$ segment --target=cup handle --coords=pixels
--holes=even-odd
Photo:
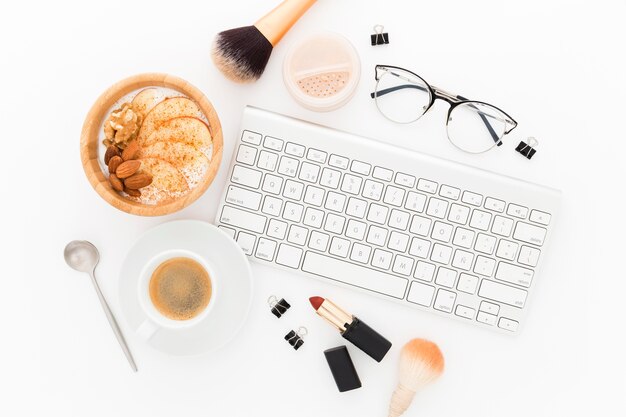
[[[147,319],[136,329],[139,336],[147,340],[149,340],[156,334],[160,327],[152,321]]]

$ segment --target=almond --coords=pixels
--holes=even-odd
[[[142,173],[138,173],[126,178],[124,183],[127,188],[135,190],[145,187],[151,184],[153,179],[150,174]],[[132,161],[127,161],[130,162]]]
[[[120,152],[117,146],[112,145],[108,146],[106,152],[105,151],[104,161],[107,166],[112,157],[121,155],[120,154]]]
[[[137,141],[133,141],[128,144],[128,145],[124,150],[121,155],[123,160],[125,161],[137,159],[136,158],[139,151],[139,145]]]
[[[113,188],[118,191],[123,191],[124,189],[124,185],[122,181],[113,173],[109,175],[109,180]]]
[[[120,165],[121,163],[122,165],[123,161],[121,157],[117,155],[114,155],[109,161],[108,165],[109,173],[114,174],[116,173],[116,171]]]
[[[137,160],[127,160],[129,161],[122,162],[117,168],[115,172],[118,177],[122,179],[130,177],[138,171],[141,165],[141,162]]]
[[[129,196],[134,197],[141,197],[141,192],[142,191],[133,189],[125,188],[124,190]]]

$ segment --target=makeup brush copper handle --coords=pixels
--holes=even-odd
[[[274,47],[278,43],[287,32],[296,22],[312,5],[317,0],[285,0],[270,12],[256,22],[254,25],[267,39]]]

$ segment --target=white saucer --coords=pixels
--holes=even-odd
[[[190,220],[184,220],[165,223],[151,229],[141,236],[128,253],[120,271],[120,300],[124,316],[134,331],[148,318],[141,306],[138,294],[138,282],[143,267],[158,254],[172,250],[183,250],[192,252],[203,259],[218,279],[219,291],[210,303],[215,303],[206,318],[191,328],[173,329],[162,328],[146,342],[159,351],[174,355],[195,355],[217,349],[231,340],[241,328],[247,316],[252,300],[252,286],[251,269],[246,256],[234,240],[218,228],[208,223]]]

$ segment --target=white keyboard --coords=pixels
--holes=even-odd
[[[539,278],[537,274],[560,198],[558,191],[422,154],[247,106],[229,173],[229,181],[222,196],[216,223],[236,240],[250,259],[326,281],[354,287],[423,310],[508,332],[518,331],[532,289]]]

